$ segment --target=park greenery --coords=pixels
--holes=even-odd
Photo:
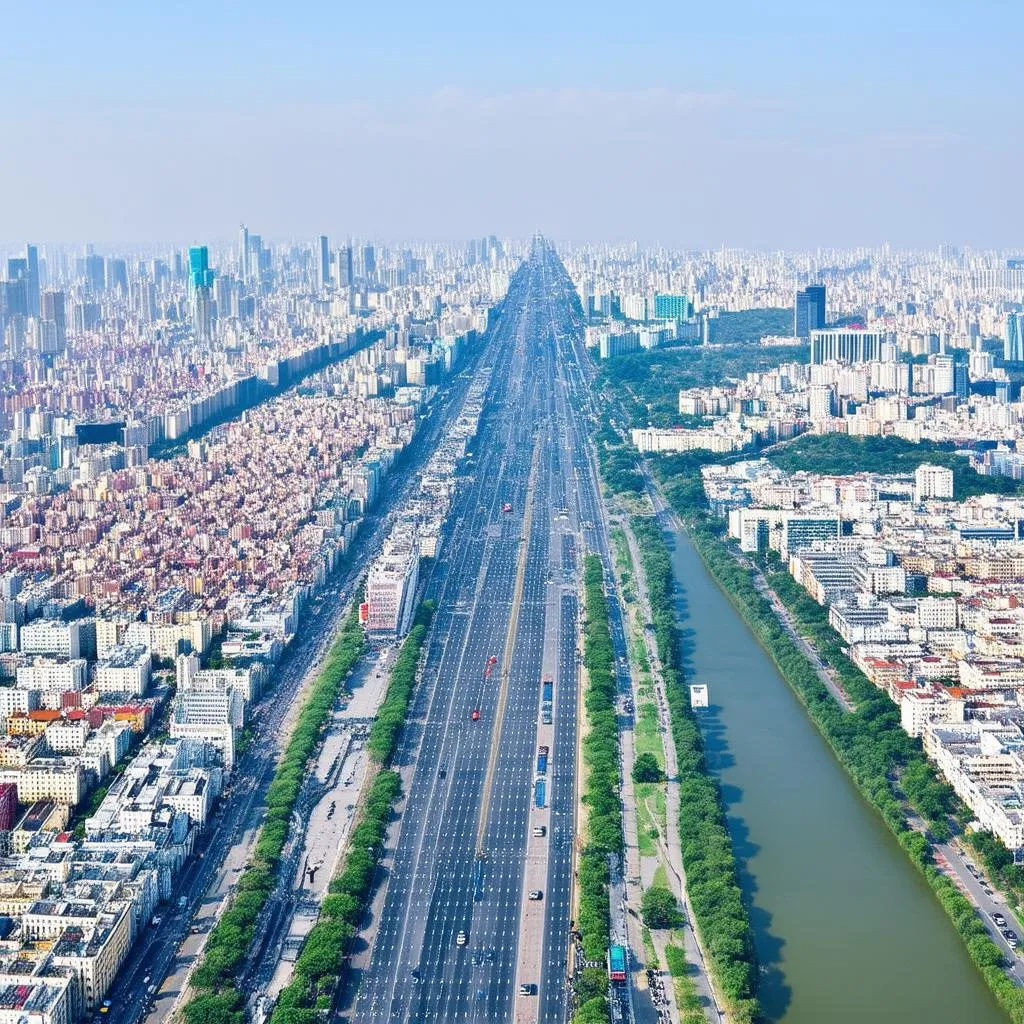
[[[344,958],[371,897],[375,872],[383,851],[387,826],[401,790],[399,774],[391,770],[380,770],[374,779],[348,838],[345,856],[339,873],[329,884],[317,922],[304,942],[290,983],[281,991],[269,1024],[308,1024],[322,1018],[317,1010],[330,1007],[346,962]],[[426,600],[419,606],[412,626],[389,673],[387,691],[370,732],[366,747],[376,765],[388,765],[394,756],[415,681],[418,664],[434,609],[434,603]]]
[[[665,781],[664,773],[655,754],[650,752],[645,752],[638,755],[635,759],[632,773],[633,781],[637,783],[656,783]]]
[[[685,950],[680,946],[668,944],[665,950],[666,963],[674,984],[677,1008],[679,1012],[679,1024],[706,1024],[707,1018],[703,1004],[692,977],[690,965],[686,961]]]
[[[749,372],[763,372],[777,367],[781,360],[806,361],[809,352],[806,345],[779,350],[760,346],[756,343],[707,347],[699,345],[635,353],[602,362],[599,367],[598,386],[613,389],[617,400],[623,407],[631,426],[667,427],[676,425],[697,426],[696,422],[682,418],[678,411],[678,391],[685,388],[719,385],[728,378],[742,378]]]
[[[768,459],[787,472],[803,471],[831,475],[846,475],[861,472],[899,474],[911,474],[923,463],[945,466],[953,471],[955,500],[959,500],[986,493],[1011,494],[1022,493],[1020,482],[1004,476],[983,476],[973,469],[965,456],[956,454],[952,445],[926,441],[915,443],[895,437],[855,437],[838,433],[818,435],[805,435],[768,453]]]
[[[667,467],[678,467],[681,459],[657,460],[656,467],[669,501],[684,520],[689,537],[713,577],[770,656],[866,799],[874,806],[935,893],[993,993],[1016,1024],[1024,1024],[1024,992],[1004,973],[1002,952],[991,939],[977,911],[949,877],[935,866],[930,835],[907,820],[911,808],[927,820],[932,839],[949,836],[948,817],[957,804],[951,790],[936,777],[933,766],[925,759],[918,741],[912,740],[900,728],[898,711],[886,695],[874,687],[842,652],[840,640],[828,624],[827,615],[784,571],[768,571],[768,581],[794,614],[800,630],[808,635],[855,705],[855,710],[847,713],[835,701],[804,654],[798,648],[754,583],[754,569],[742,563],[724,540],[721,522],[708,515],[698,472],[674,474]]]
[[[792,307],[773,307],[721,312],[711,320],[711,341],[715,344],[724,344],[755,345],[765,336],[788,336],[792,334],[794,325],[794,316]]]
[[[589,961],[602,961],[608,953],[610,920],[609,887],[609,856],[622,853],[623,832],[619,785],[619,752],[615,700],[614,657],[604,585],[604,572],[600,557],[591,553],[584,559],[583,572],[585,620],[583,643],[583,662],[587,675],[584,697],[586,732],[583,744],[583,760],[585,772],[583,801],[586,807],[586,843],[578,861],[578,924],[585,958]],[[584,1000],[577,991],[579,1007],[574,1019],[576,1023],[610,1020],[607,1002],[602,995]]]
[[[307,770],[308,761],[316,749],[331,710],[341,694],[344,684],[363,651],[366,643],[358,617],[358,594],[302,705],[298,717],[266,795],[266,812],[260,834],[248,865],[238,881],[230,907],[220,916],[206,943],[201,961],[189,980],[195,994],[184,1007],[184,1017],[188,1024],[240,1024],[244,1018],[241,995],[235,985],[236,976],[245,959],[256,930],[256,923],[276,883],[277,868],[287,838],[290,819]]]
[[[656,641],[676,749],[680,798],[679,834],[688,895],[696,925],[711,966],[713,976],[735,1022],[753,1021],[758,1015],[757,988],[758,966],[748,908],[739,885],[738,868],[718,783],[707,768],[701,732],[686,695],[680,652],[680,643],[673,602],[674,583],[669,552],[660,528],[653,517],[634,515],[630,524],[638,543],[647,586]]]
[[[650,929],[662,929],[679,927],[684,922],[675,896],[670,889],[663,885],[654,884],[643,892],[641,900],[641,916],[644,924]]]

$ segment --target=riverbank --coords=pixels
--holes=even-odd
[[[681,799],[677,757],[670,724],[660,658],[645,624],[653,619],[641,552],[629,520],[625,519],[611,532],[616,551],[615,565],[624,598],[634,711],[623,731],[623,794],[626,811],[627,875],[637,882],[630,903],[640,909],[640,883],[654,878],[653,865],[658,865],[685,914],[681,928],[674,933],[681,945],[672,946],[673,932],[651,929],[655,964],[675,979],[674,986],[664,986],[665,997],[673,1001],[680,1019],[694,1024],[699,1020],[720,1024],[727,1021],[708,965],[709,958],[695,924],[695,918],[687,896],[687,883],[680,842]],[[632,779],[636,756],[653,755],[664,777],[660,782],[636,782]]]
[[[738,561],[702,510],[703,496],[698,475],[695,479],[662,479],[661,484],[704,566],[777,667],[859,791],[881,817],[939,901],[991,992],[1014,1022],[1024,1021],[1024,993],[1002,970],[1003,958],[972,906],[947,877],[935,868],[930,840],[908,823],[899,786],[899,769],[908,766],[928,785],[935,776],[922,755],[901,730],[888,699],[864,679],[865,686],[851,673],[840,670],[841,683],[856,703],[856,711],[843,712],[819,677],[817,671],[779,622],[772,606],[755,585],[749,570]]]

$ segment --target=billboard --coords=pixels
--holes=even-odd
[[[709,702],[708,687],[703,684],[696,684],[689,687],[691,708],[696,709],[709,707]]]

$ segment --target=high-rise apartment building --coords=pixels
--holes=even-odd
[[[881,359],[883,333],[853,328],[824,330],[810,330],[810,364],[814,365],[829,362],[862,363]]]
[[[952,470],[941,466],[926,464],[921,464],[915,472],[914,501],[919,503],[931,498],[946,499],[952,499],[954,494],[954,479]]]
[[[362,276],[365,278],[372,278],[376,272],[376,255],[373,245],[365,245],[362,249]]]
[[[330,282],[330,255],[327,235],[319,235],[316,250],[316,284],[319,289],[328,286]]]
[[[664,294],[656,293],[654,300],[655,319],[660,319],[681,321],[689,318],[691,307],[688,297],[683,294]]]
[[[338,250],[336,257],[336,267],[337,283],[339,288],[351,286],[354,278],[353,259],[353,252],[349,245]]]
[[[797,291],[795,296],[794,315],[794,336],[800,338],[809,338],[810,332],[826,327],[826,289],[824,285],[814,285]]]
[[[66,321],[65,292],[48,290],[41,293],[39,316],[42,342],[41,348],[42,354],[60,354],[66,350]]]
[[[26,297],[29,316],[38,316],[40,307],[40,282],[38,252],[37,247],[27,243],[25,260],[27,269],[26,284]]]
[[[1017,362],[1024,361],[1024,313],[1011,312],[1007,316],[1004,343],[1004,360]]]
[[[249,262],[249,255],[250,249],[248,228],[242,223],[239,232],[238,265],[238,273],[239,279],[243,285],[248,284]]]

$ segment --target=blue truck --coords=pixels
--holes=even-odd
[[[542,809],[546,804],[546,781],[543,779],[537,779],[535,785],[535,806]]]
[[[549,750],[548,746],[544,745],[539,747],[537,759],[537,775],[546,775]]]
[[[627,958],[625,948],[620,945],[614,944],[610,946],[608,956],[608,967],[609,979],[613,982],[625,982],[627,973]]]
[[[542,701],[541,705],[542,721],[543,724],[552,724],[552,711],[553,681],[549,679],[545,679],[542,683]]]

